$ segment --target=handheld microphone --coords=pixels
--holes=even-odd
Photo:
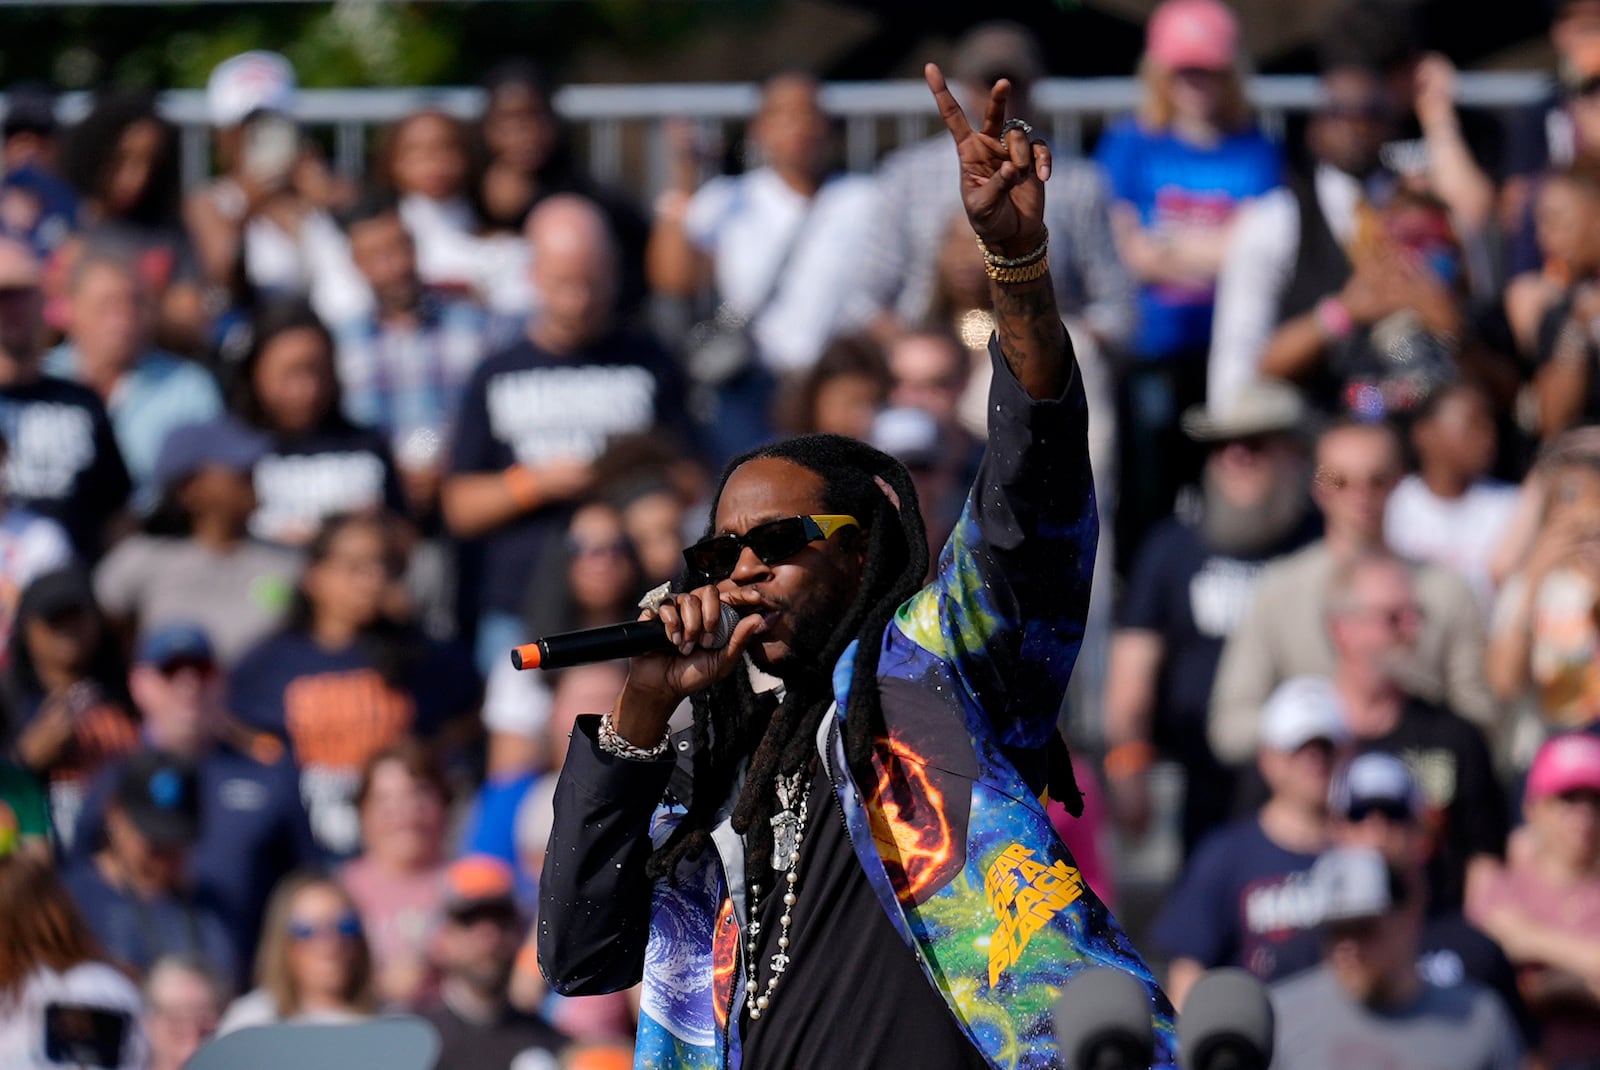
[[[1106,967],[1088,967],[1071,977],[1053,1011],[1056,1038],[1068,1070],[1148,1070],[1155,1058],[1150,995],[1142,983],[1130,973]]]
[[[588,629],[552,635],[515,648],[511,652],[512,665],[519,670],[538,668],[552,670],[596,662],[654,654],[674,654],[678,650],[667,638],[665,626],[659,619],[625,622]],[[711,649],[720,649],[726,646],[741,618],[738,612],[728,605],[723,605]]]
[[[1251,973],[1235,967],[1208,971],[1194,985],[1186,999],[1176,1027],[1184,1070],[1268,1070],[1273,1054],[1275,1019],[1265,987]]]

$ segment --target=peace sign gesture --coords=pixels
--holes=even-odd
[[[1006,79],[999,80],[990,91],[982,128],[974,131],[936,64],[927,63],[924,74],[944,122],[956,143],[961,170],[960,185],[963,204],[974,232],[992,250],[1004,256],[1022,256],[1036,248],[1044,238],[1044,184],[1051,172],[1051,150],[1041,141],[1031,141],[1024,129],[1003,130],[1011,87]]]

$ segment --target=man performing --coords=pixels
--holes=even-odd
[[[1048,274],[1043,207],[1051,153],[1024,122],[1005,119],[1009,83],[996,83],[975,131],[932,64],[925,74],[959,152],[963,205],[985,251],[996,321],[988,448],[966,507],[928,585],[926,540],[909,474],[893,459],[852,439],[816,434],[760,448],[731,462],[713,504],[712,531],[687,551],[687,581],[654,610],[681,653],[634,658],[625,687],[608,715],[579,719],[555,795],[556,818],[540,888],[539,965],[554,988],[565,994],[605,993],[643,981],[637,1068],[1043,1068],[1061,1065],[1050,1012],[1066,981],[1086,965],[1114,966],[1147,986],[1160,1066],[1173,1062],[1172,1009],[1129,940],[1081,877],[1046,817],[1043,793],[1080,804],[1055,719],[1083,634],[1098,526],[1087,454],[1085,398]],[[727,646],[712,648],[722,605],[741,614]],[[685,696],[693,703],[693,729],[671,734],[668,717]],[[757,694],[743,654],[782,685]]]

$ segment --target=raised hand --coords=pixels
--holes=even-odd
[[[963,204],[974,232],[996,253],[1014,258],[1032,251],[1044,238],[1044,182],[1049,178],[1052,160],[1049,148],[1041,141],[1033,141],[1019,128],[1002,133],[1011,89],[1009,81],[1002,79],[991,89],[981,129],[973,129],[936,63],[928,63],[924,73],[945,124],[956,143],[961,172],[960,185]]]

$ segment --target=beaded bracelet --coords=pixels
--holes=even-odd
[[[652,761],[664,757],[670,749],[670,729],[664,730],[661,740],[652,748],[643,748],[630,743],[616,732],[610,711],[602,715],[597,738],[597,744],[601,750],[614,756],[629,760],[642,761]]]
[[[1010,268],[1019,268],[1028,266],[1044,258],[1048,250],[1049,236],[1047,229],[1039,244],[1034,249],[1020,257],[1012,258],[1001,257],[990,250],[982,238],[978,236],[976,239],[987,267]]]
[[[985,271],[988,278],[996,283],[1007,284],[1032,282],[1042,277],[1049,271],[1049,262],[1047,258],[1042,258],[1027,266],[1018,268],[995,266],[985,263]]]

